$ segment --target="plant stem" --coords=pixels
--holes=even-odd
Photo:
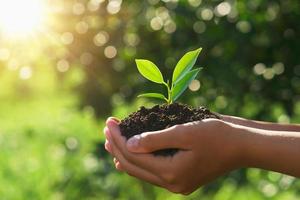
[[[163,83],[167,88],[168,93],[167,104],[171,104],[172,103],[171,94],[171,90],[168,83],[163,82]]]

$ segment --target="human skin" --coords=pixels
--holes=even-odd
[[[291,175],[296,177],[300,177],[300,125],[289,125],[277,124],[254,121],[228,116],[222,116],[222,120],[214,119],[208,119],[201,121],[177,125],[161,131],[148,132],[135,136],[127,141],[121,134],[118,124],[119,122],[114,118],[108,118],[104,132],[107,139],[104,147],[111,153],[114,158],[116,169],[123,171],[135,177],[167,189],[173,193],[189,194],[197,189],[201,186],[233,170],[248,167],[252,167],[279,172]],[[154,156],[151,152],[167,148],[175,148],[180,150],[173,156]]]
[[[300,125],[296,124],[284,124],[267,122],[251,120],[233,116],[226,115],[222,115],[222,120],[227,122],[231,123],[248,127],[262,129],[280,131],[298,131],[298,133],[300,129]]]

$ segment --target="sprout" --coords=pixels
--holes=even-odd
[[[181,58],[174,69],[172,78],[172,82],[167,81],[165,83],[164,78],[158,67],[155,64],[148,60],[140,59],[136,59],[136,62],[138,70],[141,74],[143,76],[147,79],[153,82],[166,86],[168,94],[167,98],[163,94],[157,93],[147,93],[139,95],[138,97],[146,97],[157,98],[165,100],[169,104],[177,100],[180,96],[187,88],[190,83],[195,79],[201,68],[192,69],[195,64],[196,60],[202,49],[200,48],[193,51],[188,52]]]

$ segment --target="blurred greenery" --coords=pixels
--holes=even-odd
[[[122,118],[142,105],[150,106],[156,103],[143,99],[135,99],[138,93],[162,88],[154,86],[139,75],[134,62],[134,58],[144,58],[154,61],[163,73],[170,77],[177,60],[188,50],[204,47],[196,65],[204,67],[198,80],[194,81],[180,101],[196,106],[203,105],[216,112],[267,121],[300,123],[300,2],[296,0],[257,0],[247,1],[239,0],[214,1],[194,0],[149,0],[145,1],[121,0],[44,0],[45,8],[44,26],[31,34],[20,38],[5,34],[0,26],[0,200],[47,199],[159,199],[175,200],[179,199],[236,200],[250,199],[295,200],[300,198],[300,182],[295,178],[277,173],[254,169],[242,169],[231,173],[198,190],[187,197],[170,193],[116,171],[108,154],[104,151],[102,131],[105,118],[112,115]],[[17,17],[20,8],[17,12],[10,11]],[[0,5],[5,7],[7,0]],[[20,17],[19,22],[25,23]]]

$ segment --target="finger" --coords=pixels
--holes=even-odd
[[[109,117],[108,119],[107,117],[106,124],[110,122],[111,121],[113,121],[117,123],[118,125],[120,122],[120,120],[118,118],[114,117]]]
[[[106,138],[105,145],[104,145],[106,150],[110,153],[112,154],[112,152],[109,141],[110,140],[110,136],[109,131],[107,127],[105,127],[103,131],[104,134]]]
[[[115,165],[115,168],[119,171],[124,171],[120,163],[117,159],[118,158],[114,158],[113,160]]]
[[[120,163],[121,162],[116,162],[115,164],[115,168],[119,171],[124,172],[124,170]]]
[[[121,136],[120,130],[118,125],[114,122],[113,123],[112,121],[107,124],[109,131],[111,139],[111,146],[113,146],[113,152],[116,148],[121,153],[124,158],[134,164],[155,174],[157,174],[157,172],[167,171],[168,169],[168,164],[171,158],[172,157],[163,157],[157,156],[155,157],[151,154],[140,154],[132,153],[127,150],[125,137]]]
[[[112,152],[110,144],[108,140],[106,140],[105,143],[105,148],[111,155]]]
[[[125,172],[131,176],[133,176],[139,179],[141,179],[155,185],[163,187],[164,185],[162,180],[157,176],[148,171],[133,164],[124,157],[123,155],[115,145],[113,141],[112,142],[111,141],[112,145],[111,144],[114,153],[115,159],[114,158],[115,166],[116,168]]]
[[[108,127],[106,126],[103,130],[103,132],[105,136],[105,138],[109,141],[110,140],[109,131]]]
[[[163,130],[150,132],[146,132],[139,135],[134,136],[127,141],[127,147],[129,151],[137,153],[147,153],[152,152],[163,149],[173,148],[187,150],[189,149],[189,142],[186,142],[187,138],[187,134],[186,133],[187,125],[177,125]]]

